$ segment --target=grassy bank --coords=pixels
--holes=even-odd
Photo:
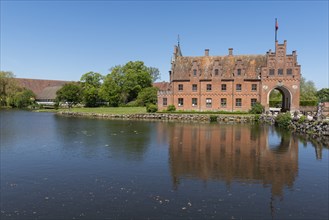
[[[99,107],[95,108],[71,108],[70,110],[66,108],[56,110],[54,109],[40,109],[35,111],[42,112],[52,112],[67,111],[83,113],[88,113],[107,114],[137,114],[146,113],[146,108],[144,107]]]

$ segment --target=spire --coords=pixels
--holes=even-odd
[[[180,46],[180,37],[178,34],[177,41],[177,56],[182,56],[182,54]]]

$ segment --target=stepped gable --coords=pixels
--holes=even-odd
[[[257,69],[263,66],[266,66],[266,55],[241,55],[233,56],[227,55],[229,56],[205,56],[189,57],[177,56],[173,68],[173,80],[189,80],[193,73],[193,69],[197,69],[199,79],[212,79],[215,69],[219,69],[219,76],[223,78],[230,78],[234,77],[234,72],[238,67],[242,69],[242,76],[245,78],[258,78]]]
[[[41,97],[46,97],[46,93],[48,95],[52,94],[51,96],[55,96],[53,94],[56,94],[56,91],[61,88],[64,84],[71,82],[69,81],[53,80],[33,79],[19,78],[15,78],[15,80],[19,86],[20,86],[33,91],[36,95],[38,100],[40,96]]]

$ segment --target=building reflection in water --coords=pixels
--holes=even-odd
[[[175,189],[179,187],[179,179],[184,178],[197,178],[205,181],[212,180],[216,180],[225,181],[229,186],[233,181],[248,182],[256,182],[271,186],[272,196],[277,196],[281,197],[285,186],[292,187],[298,171],[298,141],[288,133],[281,133],[272,128],[255,125],[230,125],[180,124],[171,124],[169,131],[170,143],[169,157],[170,155],[170,167]]]

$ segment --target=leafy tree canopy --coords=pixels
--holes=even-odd
[[[161,77],[160,78],[160,73],[159,69],[158,69],[154,67],[147,67],[147,71],[148,71],[152,78],[152,82],[154,82],[160,79]]]
[[[130,61],[123,66],[119,65],[111,68],[111,73],[106,76],[103,84],[101,88],[101,96],[112,106],[118,106],[122,104],[125,104],[136,99],[140,91],[144,88],[151,87],[152,85],[152,77],[148,67],[146,67],[142,61]]]
[[[100,87],[102,83],[103,77],[101,74],[94,72],[91,71],[91,72],[86,73],[81,76],[80,81],[84,87],[86,86],[90,87],[94,87],[98,88]]]
[[[137,99],[137,101],[138,105],[143,106],[148,106],[150,104],[156,104],[157,102],[157,90],[159,90],[155,87],[149,87],[142,89],[139,93]]]
[[[11,97],[8,99],[9,101],[10,106],[18,108],[25,108],[34,103],[35,102],[35,98],[36,96],[31,90],[23,88],[19,88],[17,92]]]
[[[66,84],[60,89],[56,92],[56,100],[59,102],[67,102],[69,108],[73,106],[72,105],[78,104],[81,100],[81,95],[82,91],[81,86],[77,83],[75,83],[71,82],[73,83],[68,83]]]
[[[0,106],[7,105],[5,104],[9,105],[8,101],[9,100],[7,99],[11,97],[17,92],[18,88],[14,79],[15,75],[12,72],[8,71],[0,71]]]
[[[317,95],[316,97],[317,90],[313,81],[309,80],[307,80],[303,77],[302,76],[300,83],[300,99],[301,101],[308,100],[317,100]]]
[[[324,88],[320,90],[316,93],[316,95],[321,102],[329,102],[329,88]]]
[[[80,80],[82,87],[82,100],[87,107],[95,107],[99,105],[102,100],[100,96],[100,88],[102,84],[103,78],[104,77],[100,74],[95,72],[90,72],[83,74]]]

